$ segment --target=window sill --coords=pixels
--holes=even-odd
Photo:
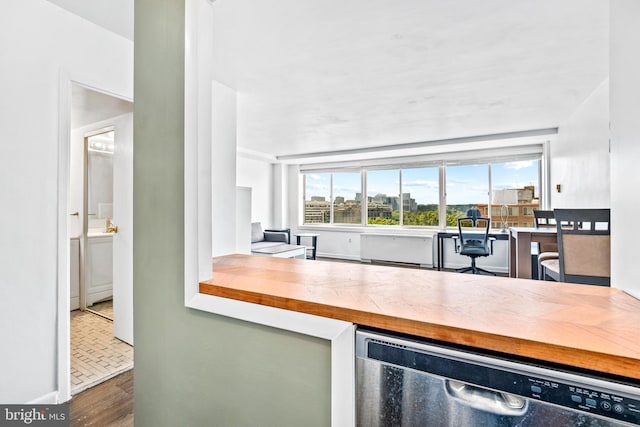
[[[297,229],[299,231],[344,232],[350,232],[362,234],[364,233],[371,234],[400,235],[418,235],[431,236],[442,230],[436,227],[402,227],[380,226],[343,225],[330,224],[322,225],[317,225],[299,225]]]

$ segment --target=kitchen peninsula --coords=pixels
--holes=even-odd
[[[538,281],[356,264],[231,255],[213,259],[213,278],[199,284],[200,293],[231,300],[252,306],[258,305],[402,333],[420,337],[590,370],[640,381],[640,301],[615,288]]]

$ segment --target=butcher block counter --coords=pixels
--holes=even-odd
[[[567,365],[640,380],[640,301],[622,291],[612,288],[443,272],[427,270],[321,261],[314,261],[237,255],[213,258],[213,278],[199,284],[199,293],[298,312],[463,345]]]

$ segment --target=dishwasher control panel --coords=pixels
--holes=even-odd
[[[527,377],[528,387],[525,387],[526,396],[530,398],[581,410],[587,412],[636,424],[640,424],[640,399],[631,398],[617,394],[608,390],[604,390],[587,386],[567,383],[536,377]]]

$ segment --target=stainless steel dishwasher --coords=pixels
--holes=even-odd
[[[574,426],[595,427],[640,425],[640,386],[558,369],[443,346],[384,333],[374,332],[359,329],[356,334],[356,424],[361,427],[440,426],[472,427],[481,426],[538,426],[551,427]]]

